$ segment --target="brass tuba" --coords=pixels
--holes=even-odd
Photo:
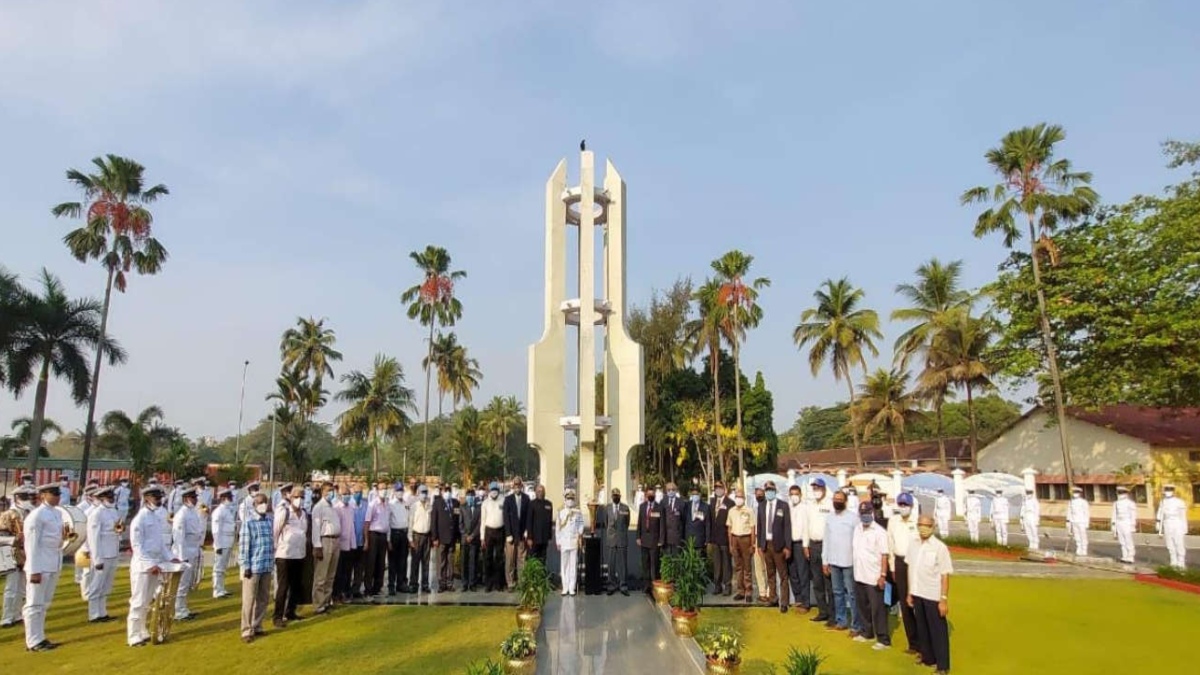
[[[152,602],[148,613],[147,626],[151,634],[151,640],[153,644],[161,644],[167,641],[173,624],[174,608],[174,602],[183,574],[184,568],[182,564],[162,564],[160,574],[162,578],[158,591]]]

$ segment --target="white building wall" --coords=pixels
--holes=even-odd
[[[1057,426],[1046,424],[1052,419],[1043,411],[1037,411],[1013,426],[979,451],[979,467],[981,471],[997,471],[1018,475],[1026,468],[1032,468],[1044,475],[1065,475]],[[1143,470],[1149,470],[1151,463],[1150,447],[1145,442],[1113,431],[1068,417],[1066,422],[1075,476],[1117,473],[1128,464],[1140,464]]]

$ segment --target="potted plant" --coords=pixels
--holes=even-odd
[[[536,640],[533,633],[529,631],[518,629],[512,633],[501,644],[500,651],[506,662],[508,672],[516,674],[532,673],[536,655]]]
[[[671,610],[673,627],[677,635],[689,637],[695,634],[699,611],[708,585],[709,577],[707,562],[690,539],[686,546],[676,557],[673,582],[674,588],[669,600]]]
[[[742,648],[741,635],[735,630],[727,626],[716,625],[707,627],[696,636],[696,642],[705,655],[707,663],[707,672],[711,675],[735,675],[739,672]]]
[[[678,563],[678,554],[667,554],[660,559],[660,578],[652,582],[652,593],[657,605],[667,605],[674,589],[674,580]]]
[[[549,573],[544,563],[537,558],[529,557],[520,571],[516,587],[518,599],[517,624],[519,628],[531,632],[536,632],[541,620],[541,610],[545,603],[551,589]]]

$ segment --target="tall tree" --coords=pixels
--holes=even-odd
[[[311,379],[315,388],[320,389],[326,376],[333,377],[332,363],[343,360],[342,354],[333,348],[336,342],[336,335],[334,329],[325,327],[325,319],[304,318],[298,317],[295,326],[286,330],[281,337],[280,350],[283,369],[293,371]]]
[[[413,402],[414,392],[403,384],[405,379],[401,364],[394,358],[379,354],[375,358],[372,372],[368,375],[358,371],[351,371],[340,379],[346,387],[336,395],[337,400],[349,403],[350,407],[338,416],[339,434],[343,439],[367,441],[372,447],[372,475],[378,475],[381,443],[394,439],[408,430],[412,423],[409,413],[416,411]]]
[[[451,445],[456,463],[462,473],[464,486],[472,484],[475,472],[480,463],[485,446],[483,442],[484,432],[479,412],[473,407],[469,405],[455,414]]]
[[[163,424],[165,417],[163,410],[158,405],[151,405],[142,410],[133,418],[121,410],[114,410],[107,413],[101,418],[97,447],[116,457],[128,457],[132,462],[135,475],[146,476],[155,462],[154,451],[155,444],[163,445],[171,442],[176,434]]]
[[[896,340],[895,355],[900,368],[906,369],[911,358],[921,354],[926,355],[936,322],[947,310],[970,303],[971,295],[959,287],[961,276],[962,261],[957,260],[944,264],[935,257],[917,267],[915,283],[904,283],[897,285],[896,292],[908,301],[911,305],[892,311],[891,320],[911,322],[915,323]],[[923,397],[934,407],[940,464],[945,467],[947,463],[942,412],[948,391],[945,387],[935,387],[922,390]]]
[[[462,315],[462,304],[454,294],[456,281],[466,277],[466,272],[461,270],[450,271],[451,257],[445,248],[429,245],[422,251],[411,252],[410,257],[423,275],[421,282],[407,289],[401,296],[401,301],[408,304],[407,314],[410,319],[417,319],[420,325],[429,327],[427,356],[425,361],[426,381],[424,405],[424,421],[422,451],[422,475],[427,475],[429,405],[435,328],[454,325]]]
[[[99,338],[102,343],[108,331],[108,319],[113,288],[124,294],[130,272],[145,275],[157,274],[168,257],[167,251],[152,234],[153,216],[145,206],[170,193],[162,183],[147,188],[142,165],[133,160],[112,154],[92,159],[95,172],[90,174],[74,169],[66,171],[66,179],[83,193],[83,201],[60,203],[50,211],[57,217],[84,218],[84,224],[66,235],[63,240],[73,256],[81,262],[96,260],[106,269],[106,283],[99,328]],[[80,477],[81,482],[87,480],[91,447],[94,440],[96,406],[103,353],[97,351],[92,369]]]
[[[992,186],[979,186],[966,190],[961,197],[962,204],[989,203],[994,204],[978,216],[973,233],[978,238],[998,231],[1002,236],[1005,247],[1011,249],[1022,235],[1018,218],[1025,217],[1044,350],[1052,384],[1061,448],[1068,484],[1073,486],[1073,471],[1067,435],[1062,384],[1052,329],[1049,321],[1042,278],[1041,257],[1045,255],[1052,266],[1058,262],[1060,252],[1051,236],[1060,224],[1073,222],[1089,213],[1098,201],[1098,195],[1090,186],[1091,172],[1075,172],[1069,160],[1055,157],[1055,146],[1067,137],[1061,126],[1041,123],[1009,132],[1001,140],[1000,145],[987,151],[984,156],[990,167],[1000,178],[1000,182]]]
[[[93,299],[69,299],[60,281],[47,271],[42,270],[40,293],[24,293],[22,314],[26,321],[15,330],[7,357],[7,367],[11,389],[18,395],[36,378],[34,408],[29,434],[29,472],[36,471],[38,451],[41,446],[46,404],[51,373],[71,385],[73,399],[80,405],[89,399],[90,381],[86,359],[89,350],[95,350],[112,365],[125,362],[126,354],[117,343],[102,332],[102,305]]]
[[[907,424],[921,416],[918,405],[918,396],[909,390],[910,373],[898,368],[887,370],[880,368],[866,378],[860,389],[860,396],[851,409],[851,414],[862,428],[864,437],[868,437],[877,430],[883,430],[891,447],[893,465],[899,468],[899,459],[896,444],[897,439],[904,443]]]
[[[736,436],[737,440],[739,477],[745,477],[742,419],[740,352],[740,343],[745,339],[748,330],[757,327],[764,312],[757,302],[760,290],[770,285],[770,279],[763,277],[748,280],[753,257],[738,250],[732,250],[711,263],[720,283],[717,300],[723,310],[725,329],[728,334],[737,375],[735,381]]]
[[[845,380],[848,388],[850,407],[854,407],[855,395],[851,368],[860,367],[866,375],[865,351],[877,357],[878,351],[874,340],[882,339],[877,312],[861,307],[865,293],[851,284],[846,277],[836,281],[826,280],[814,294],[816,306],[803,311],[800,322],[793,331],[793,340],[799,349],[811,343],[808,359],[813,377],[817,375],[824,363],[828,361],[836,380]],[[856,463],[861,468],[862,460],[859,436],[851,418],[851,434],[856,453]]]
[[[522,405],[515,396],[495,396],[484,410],[481,423],[485,433],[496,440],[497,450],[503,457],[502,464],[503,477],[508,477],[508,438],[510,433],[521,426],[524,421],[524,413],[522,409]]]
[[[722,343],[731,344],[730,335],[727,331],[728,324],[724,319],[725,315],[724,306],[719,302],[720,281],[710,278],[693,294],[698,308],[698,317],[686,323],[686,332],[691,358],[698,358],[701,353],[707,353],[707,361],[712,379],[713,409],[712,434],[716,447],[715,452],[722,469],[722,476],[726,481],[722,435],[721,406],[719,374],[720,355]]]
[[[477,360],[469,356],[466,347],[461,345],[452,354],[449,366],[447,382],[449,391],[452,399],[453,408],[457,413],[460,403],[465,402],[469,404],[473,401],[474,390],[478,388],[483,377]]]
[[[28,451],[32,448],[29,444],[32,428],[32,417],[20,417],[13,420],[10,427],[14,433],[9,436],[0,437],[0,457],[17,457],[21,456],[28,457]],[[56,436],[60,436],[64,433],[60,425],[50,418],[44,418],[42,424],[43,445],[38,449],[39,456],[44,457],[50,456],[45,443],[46,433],[52,431]]]
[[[970,443],[972,467],[977,467],[978,427],[975,416],[973,394],[975,390],[992,386],[990,377],[994,369],[985,358],[994,336],[994,329],[991,319],[973,317],[967,307],[959,307],[943,314],[938,320],[929,349],[928,367],[922,374],[922,385],[926,388],[954,386],[965,391],[970,427]]]
[[[0,354],[6,354],[10,351],[14,334],[16,330],[25,320],[22,314],[24,307],[23,298],[24,290],[19,283],[18,277],[0,266]],[[6,364],[0,359],[0,387],[8,387],[8,378]]]

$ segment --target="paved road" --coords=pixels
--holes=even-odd
[[[1135,534],[1136,553],[1135,562],[1152,567],[1168,564],[1169,558],[1161,536],[1151,532]],[[1110,557],[1115,560],[1120,558],[1120,547],[1112,533],[1106,530],[1090,530],[1089,535],[1089,555]],[[1042,550],[1050,548],[1056,551],[1075,551],[1073,542],[1068,550],[1068,542],[1064,528],[1044,527],[1040,529]],[[1187,550],[1186,564],[1190,569],[1200,569],[1200,537],[1190,536],[1185,538]],[[1014,522],[1009,524],[1009,544],[1014,545],[1029,545],[1018,522]],[[980,527],[981,541],[995,541],[993,526],[986,520]],[[967,536],[967,529],[965,523],[954,520],[951,524],[951,534],[957,536]]]
[[[643,594],[635,593],[628,597],[619,595],[562,597],[554,596],[545,608],[538,648],[537,673],[541,675],[596,675],[616,673],[651,673],[655,675],[675,675],[683,672],[688,658],[680,641],[656,612],[654,605]]]

